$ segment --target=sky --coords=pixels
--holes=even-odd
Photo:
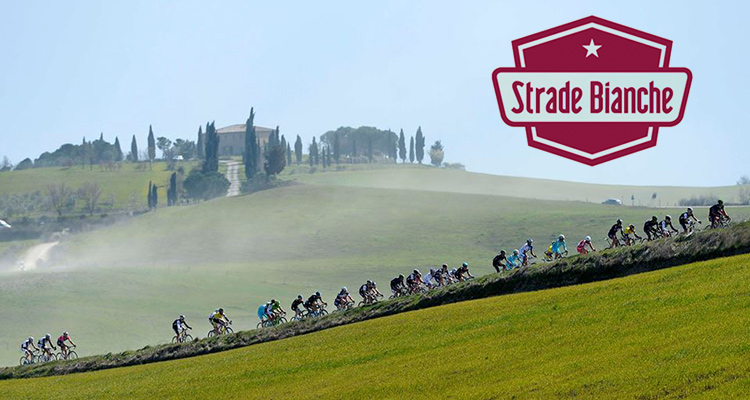
[[[143,147],[150,124],[158,137],[196,139],[198,126],[214,120],[218,127],[245,122],[251,106],[256,110],[256,125],[276,127],[288,137],[302,136],[304,142],[340,126],[374,126],[414,135],[420,125],[429,143],[440,139],[445,146],[446,162],[461,162],[474,172],[615,184],[716,186],[733,184],[742,175],[750,173],[746,152],[750,146],[743,95],[749,93],[747,5],[739,2],[581,2],[382,1],[376,2],[300,2],[199,1],[57,2],[22,1],[1,3],[0,46],[3,55],[0,64],[0,157],[7,155],[14,163],[69,142],[80,143],[82,137],[97,138],[101,131],[110,142],[118,135],[125,151],[133,134]],[[494,68],[514,66],[510,41],[593,14],[673,41],[670,66],[690,68],[694,76],[685,115],[679,126],[660,129],[657,147],[592,167],[528,147],[524,129],[506,126],[500,117],[491,78]]]

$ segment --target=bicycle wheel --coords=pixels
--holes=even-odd
[[[256,329],[260,329],[264,327],[264,326],[263,322],[259,322],[256,327]]]
[[[20,364],[21,366],[26,365],[26,357],[22,356],[20,359]]]
[[[325,309],[321,309],[319,312],[319,315],[322,316],[329,314],[327,313],[329,312]]]
[[[48,361],[56,361],[58,359],[56,354],[54,353],[52,353],[49,358]]]
[[[233,333],[233,329],[230,327],[226,327],[225,330],[224,334],[231,334]]]
[[[178,336],[173,336],[171,343],[174,344],[179,343],[179,340]]]
[[[185,334],[183,338],[183,343],[186,342],[192,341],[194,340],[191,334]]]
[[[207,334],[207,337],[210,338],[214,336],[215,335],[215,331],[214,330],[210,330]]]
[[[362,307],[367,304],[363,301],[360,301],[357,306],[358,307]]]
[[[78,356],[76,352],[72,350],[71,349],[68,353],[67,358],[69,360],[74,360],[78,358]]]
[[[279,318],[279,324],[287,323],[289,321],[283,316]]]

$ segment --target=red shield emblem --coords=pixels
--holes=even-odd
[[[515,68],[498,68],[493,73],[493,81],[502,118],[510,126],[525,127],[529,146],[592,166],[649,148],[656,145],[659,127],[677,125],[683,117],[692,78],[691,72],[685,68],[669,68],[672,41],[592,16],[513,41]]]

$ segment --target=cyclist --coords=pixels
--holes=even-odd
[[[321,309],[327,305],[327,303],[323,302],[320,292],[316,292],[308,298],[308,300],[304,303],[304,307],[308,310],[309,313],[314,315]]]
[[[68,332],[66,330],[62,335],[57,338],[57,345],[60,347],[63,358],[67,358],[69,346],[67,346],[66,341],[71,343],[70,344],[74,347],[76,347],[75,343],[74,343],[70,337]]]
[[[666,215],[664,220],[660,223],[660,227],[663,237],[667,237],[671,236],[671,232],[678,233],[678,230],[673,227],[670,215]]]
[[[578,253],[582,254],[586,254],[590,251],[585,247],[587,246],[589,247],[591,251],[596,251],[592,243],[591,237],[590,236],[586,236],[585,238],[578,243],[577,248]]]
[[[528,263],[528,255],[531,255],[532,257],[536,257],[536,256],[533,251],[533,239],[529,238],[526,242],[519,250],[519,252],[522,258],[522,265],[527,267]]]
[[[493,268],[495,269],[497,273],[501,272],[501,269],[505,269],[505,266],[507,262],[506,251],[501,249],[500,253],[493,258],[492,263]]]
[[[567,253],[567,244],[565,241],[565,236],[561,234],[556,241],[551,244],[550,248],[554,255],[554,259],[562,258],[564,253]]]
[[[33,360],[33,351],[38,349],[34,344],[34,339],[33,337],[29,337],[28,339],[21,343],[21,349],[25,354],[27,364],[32,362]]]
[[[461,267],[458,268],[454,276],[458,279],[459,282],[463,282],[465,279],[473,278],[474,278],[474,276],[470,274],[469,269],[468,263],[464,262],[463,262]],[[468,276],[465,278],[464,275]]]
[[[607,236],[611,241],[611,248],[620,246],[620,243],[616,233],[621,232],[619,233],[623,234],[623,221],[619,218],[614,225],[610,229]]]
[[[369,281],[370,292],[373,297],[376,298],[379,296],[381,297],[384,295],[377,289],[377,285],[375,281]]]
[[[659,238],[660,236],[658,224],[659,224],[657,216],[652,216],[652,218],[644,223],[643,229],[649,241]]]
[[[623,238],[626,245],[631,245],[634,243],[634,239],[638,239],[638,240],[642,239],[641,237],[637,235],[634,224],[630,224],[628,227],[624,228],[623,233]]]
[[[295,311],[295,316],[293,316],[297,319],[301,319],[303,315],[303,311],[299,308],[304,302],[303,297],[300,293],[292,303],[291,306],[291,310]]]
[[[270,314],[273,320],[274,319],[287,315],[286,314],[286,313],[281,306],[279,301],[274,298],[269,302],[270,308]]]
[[[57,349],[52,343],[51,339],[51,335],[49,333],[39,339],[37,347],[41,350],[43,355],[48,359],[52,357],[51,348],[55,350]]]
[[[522,265],[522,259],[518,250],[514,250],[512,256],[507,259],[507,261],[506,266],[509,271]]]
[[[415,269],[406,279],[407,286],[412,293],[416,293],[420,286],[422,280],[422,276],[419,270]]]
[[[172,328],[178,338],[181,338],[182,333],[187,329],[193,329],[186,323],[185,319],[185,315],[180,315],[177,319],[173,321]],[[58,345],[60,345],[60,338],[58,338]]]
[[[404,276],[405,275],[401,274],[399,276],[391,280],[390,285],[390,287],[394,296],[398,296],[401,295],[405,287],[404,280]]]
[[[691,219],[699,224],[702,222],[696,218],[691,207],[688,207],[686,212],[681,213],[678,220],[683,229],[684,233],[688,233],[690,226],[690,221]]]
[[[209,319],[213,327],[216,334],[222,333],[223,328],[225,328],[227,324],[231,322],[226,315],[223,308],[220,308],[210,315]]]
[[[709,212],[709,219],[711,223],[711,227],[715,228],[724,220],[730,221],[731,219],[726,213],[724,209],[724,203],[722,200],[718,200],[716,204],[710,207]]]
[[[435,277],[437,273],[438,273],[436,269],[432,268],[430,268],[429,272],[423,276],[422,282],[426,287],[431,289],[432,288],[436,286],[436,284],[432,282],[434,281],[432,280],[438,281]]]
[[[439,286],[444,286],[450,283],[449,270],[448,266],[447,264],[443,264],[440,269],[439,268],[436,272],[435,279],[437,282]]]

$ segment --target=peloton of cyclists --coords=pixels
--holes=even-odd
[[[581,254],[586,254],[590,251],[596,251],[592,243],[592,240],[590,236],[587,236],[577,244],[577,252]],[[589,249],[585,248],[588,246]]]
[[[683,229],[683,233],[689,233],[691,221],[693,221],[699,224],[702,222],[696,218],[691,207],[688,207],[686,211],[681,214],[678,219],[679,223]]]

